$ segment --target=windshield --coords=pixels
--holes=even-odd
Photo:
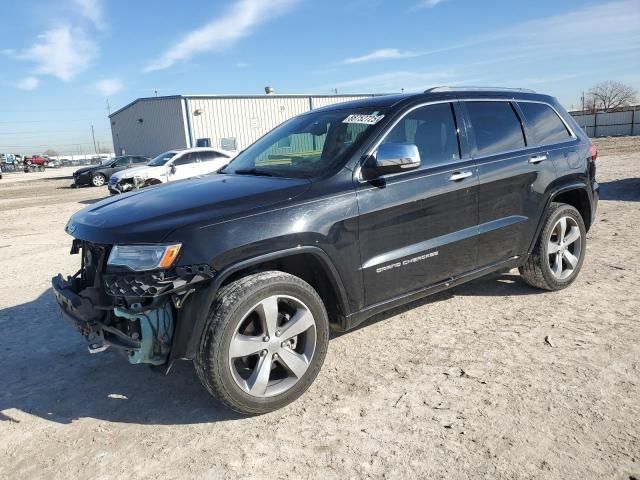
[[[103,165],[103,166],[111,164],[115,159],[116,158],[110,158],[108,159],[102,160],[101,165]]]
[[[171,151],[170,152],[166,152],[155,157],[148,165],[151,166],[161,166],[166,164],[169,160],[175,156],[177,152]]]
[[[370,109],[344,109],[314,112],[296,117],[284,123],[260,139],[235,158],[221,173],[294,177],[315,177],[340,164],[349,152],[353,151],[362,142],[366,135],[384,116],[384,111]]]

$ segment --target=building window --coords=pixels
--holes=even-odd
[[[196,142],[196,147],[210,147],[211,145],[211,143],[210,138],[198,138]]]
[[[237,150],[237,146],[236,139],[235,137],[229,137],[225,138],[221,138],[221,148],[222,150],[233,151]]]

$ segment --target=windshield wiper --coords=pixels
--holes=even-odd
[[[253,168],[248,168],[250,169],[240,169],[236,170],[232,173],[242,175],[253,175],[260,176],[277,177],[278,175],[270,171],[266,170]]]

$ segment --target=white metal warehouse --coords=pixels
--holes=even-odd
[[[188,148],[196,146],[209,146],[231,151],[242,150],[270,130],[291,117],[322,106],[374,96],[374,94],[356,95],[318,95],[314,96],[298,95],[225,96],[209,95],[187,95],[141,98],[134,101],[110,115],[111,129],[115,151],[119,154],[143,155],[153,157],[168,150]]]

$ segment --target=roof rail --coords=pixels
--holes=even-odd
[[[471,86],[467,87],[461,86],[449,87],[451,86],[435,86],[424,91],[424,93],[445,92],[468,91],[494,91],[517,92],[536,93],[533,89],[520,88],[494,87],[477,87]]]

